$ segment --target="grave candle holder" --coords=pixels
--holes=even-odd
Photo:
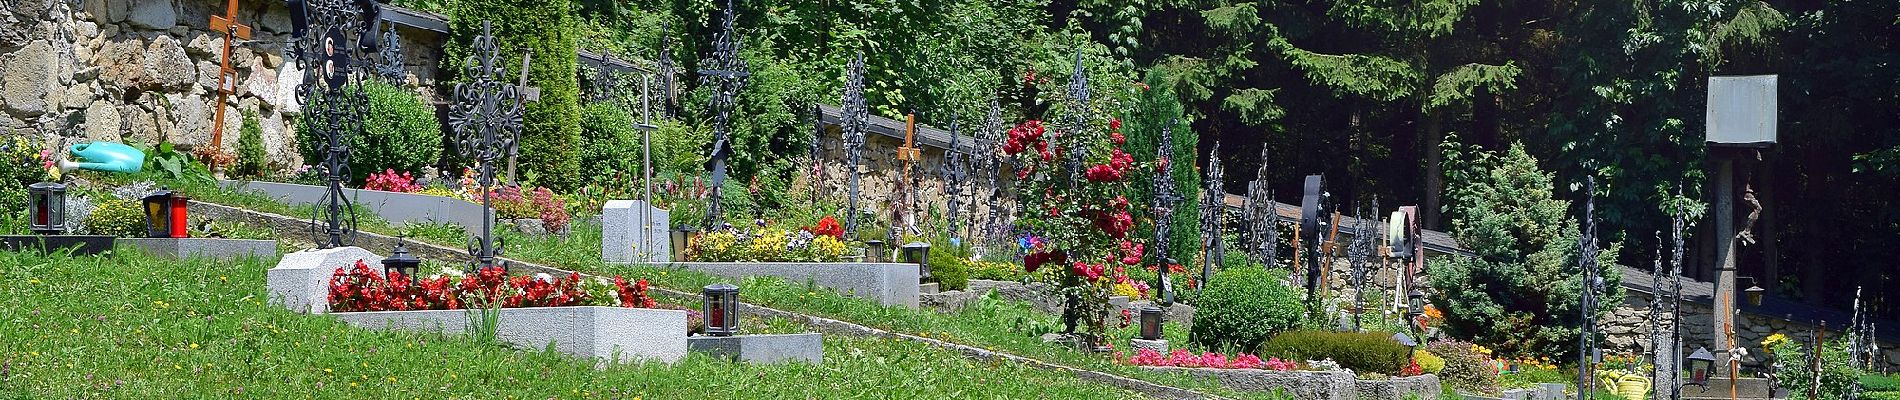
[[[167,189],[161,189],[153,194],[142,198],[149,238],[186,238],[190,236],[187,223],[188,198]]]
[[[905,262],[918,264],[920,269],[920,278],[928,280],[932,277],[929,259],[930,245],[922,242],[913,242],[902,246],[902,252]]]
[[[67,188],[64,184],[52,182],[39,182],[28,186],[29,196],[29,227],[32,232],[43,235],[54,235],[63,234],[66,229],[66,217],[65,204]]]
[[[1159,307],[1150,305],[1140,309],[1140,337],[1144,340],[1160,340],[1162,336],[1162,325],[1163,310]]]
[[[702,314],[705,319],[705,333],[710,336],[731,336],[739,332],[737,324],[737,311],[739,288],[731,284],[721,282],[706,286],[703,290]]]
[[[419,272],[421,260],[408,252],[402,238],[398,238],[398,243],[392,251],[391,256],[382,260],[385,278],[392,278],[397,274],[414,279]]]

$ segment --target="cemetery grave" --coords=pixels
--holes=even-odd
[[[1830,92],[1836,80],[1883,82],[1878,56],[1835,64],[1834,31],[1893,33],[1883,4],[1722,3],[1647,13],[1492,5],[1296,6],[1274,3],[1141,4],[997,3],[798,4],[731,0],[689,5],[636,2],[439,0],[0,0],[0,283],[0,392],[29,398],[116,397],[881,398],[1448,399],[1879,399],[1900,391],[1883,371],[1900,366],[1880,261],[1853,257],[1854,282],[1823,281],[1812,261],[1843,254],[1815,246],[1806,220],[1876,220],[1891,184],[1895,149],[1872,133],[1899,122],[1862,109],[1893,103]],[[1888,228],[1861,226],[1835,240],[1882,249]],[[1819,126],[1858,139],[1817,151],[1808,132]],[[1788,199],[1852,201],[1838,210],[1787,209]],[[1550,54],[1606,55],[1585,67],[1552,64]],[[1809,181],[1840,183],[1854,192],[1815,197]],[[1327,54],[1306,46],[1326,39],[1363,54]],[[1627,18],[1651,25],[1589,33]],[[1809,165],[1853,165],[1850,175]]]

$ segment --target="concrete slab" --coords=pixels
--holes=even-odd
[[[219,238],[120,238],[117,242],[140,248],[149,254],[175,259],[204,258],[228,260],[252,257],[263,259],[275,258],[277,254],[277,242],[272,240],[227,239]]]
[[[688,338],[689,350],[745,362],[767,364],[794,362],[822,363],[823,348],[822,335],[818,333],[798,334],[740,335],[723,337],[709,336],[697,336]]]
[[[504,308],[500,310],[496,336],[498,340],[526,350],[540,350],[552,345],[556,351],[579,357],[592,357],[607,363],[649,361],[674,362],[684,357],[688,351],[687,334],[687,314],[683,310],[582,306],[575,307]],[[354,326],[372,329],[398,329],[460,334],[467,333],[472,310],[432,310],[428,311],[392,311],[335,313],[331,315]]]
[[[812,282],[819,286],[852,296],[873,300],[888,306],[898,306],[915,309],[919,307],[919,270],[917,264],[889,263],[706,263],[690,262],[664,264],[675,268],[734,278],[741,278],[753,276],[775,276],[791,282]]]
[[[379,266],[383,257],[357,247],[339,247],[341,248],[307,250],[284,255],[275,267],[267,271],[267,283],[270,300],[274,304],[279,304],[295,312],[320,314],[328,312],[328,287],[330,279],[337,268],[352,268],[360,260],[373,266]]]

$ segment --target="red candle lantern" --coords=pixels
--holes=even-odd
[[[167,189],[162,189],[157,192],[142,199],[142,204],[144,208],[149,237],[158,238],[185,238],[190,237],[187,219],[188,198]]]

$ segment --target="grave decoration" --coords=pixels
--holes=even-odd
[[[1224,241],[1222,240],[1224,228],[1223,214],[1226,192],[1222,187],[1224,170],[1219,158],[1220,143],[1216,141],[1209,152],[1204,195],[1201,205],[1201,225],[1203,261],[1201,274],[1197,288],[1208,284],[1214,269],[1225,257]]]
[[[1154,266],[1157,273],[1153,286],[1161,291],[1156,297],[1157,303],[1163,306],[1173,305],[1174,297],[1173,286],[1169,270],[1176,261],[1169,257],[1169,237],[1171,233],[1173,214],[1173,208],[1183,199],[1175,190],[1175,182],[1169,168],[1171,162],[1169,158],[1173,153],[1172,127],[1177,124],[1179,120],[1170,120],[1162,129],[1155,168],[1156,175],[1152,182],[1154,192],[1151,208],[1154,229],[1147,253],[1151,255],[1149,264]],[[1160,309],[1156,308],[1156,318],[1159,318]]]
[[[817,333],[746,335],[739,334],[739,287],[723,282],[705,286],[702,291],[702,312],[705,322],[705,335],[688,338],[688,348],[693,351],[744,362],[763,363],[802,362],[821,363],[823,351],[822,335]]]
[[[841,132],[846,151],[847,197],[847,207],[845,230],[855,235],[859,227],[859,203],[861,195],[861,172],[862,154],[868,117],[868,108],[863,95],[864,87],[865,59],[861,51],[847,68],[846,84],[843,95],[842,106],[843,131]]]
[[[311,239],[322,248],[337,248],[355,241],[356,223],[353,200],[344,191],[343,183],[350,175],[347,164],[351,151],[347,144],[349,136],[363,134],[368,101],[366,91],[362,90],[362,73],[354,73],[366,66],[354,60],[368,60],[378,47],[374,38],[365,40],[371,33],[381,10],[376,2],[345,0],[301,0],[301,7],[292,6],[294,50],[286,52],[296,63],[303,66],[304,76],[298,87],[297,103],[302,107],[304,125],[300,131],[313,133],[320,137],[317,150],[324,155],[319,168],[328,186],[327,194],[319,201],[311,219]]]
[[[0,248],[16,250],[32,249],[49,252],[64,248],[73,248],[73,255],[99,254],[111,249],[115,240],[114,236],[80,235],[68,235],[67,185],[56,182],[39,182],[27,186],[28,197],[27,202],[28,229],[34,234],[0,236]]]
[[[701,85],[715,88],[710,100],[709,111],[714,115],[713,126],[714,134],[711,157],[712,177],[707,200],[705,224],[707,230],[724,230],[722,215],[723,184],[727,176],[727,161],[732,150],[730,145],[731,117],[736,105],[736,98],[747,83],[750,75],[746,61],[738,56],[741,39],[737,37],[734,28],[736,14],[731,0],[727,0],[720,32],[714,40],[714,52],[711,58],[701,62],[706,68],[699,71]]]
[[[990,110],[983,127],[979,132],[979,162],[988,180],[991,193],[988,203],[989,212],[982,237],[987,242],[1004,242],[1011,232],[1006,221],[1008,215],[1003,203],[1005,192],[1002,187],[1004,171],[1010,161],[1000,149],[1002,142],[1001,137],[1007,129],[1002,119],[1000,105],[993,97],[990,101]]]
[[[953,243],[960,243],[962,238],[961,229],[964,216],[963,209],[966,203],[963,198],[968,195],[972,183],[969,178],[967,156],[963,150],[957,117],[953,113],[950,128],[951,139],[938,172],[943,184],[943,194],[946,199],[945,217],[947,224],[947,230]]]
[[[468,251],[475,258],[470,270],[481,271],[497,266],[496,259],[503,255],[505,242],[494,235],[493,228],[494,209],[492,188],[496,183],[497,164],[506,156],[514,153],[522,126],[524,103],[517,86],[504,83],[500,80],[506,71],[496,64],[499,56],[496,40],[492,34],[490,21],[484,21],[482,34],[476,37],[471,47],[473,53],[466,61],[467,74],[473,81],[457,84],[455,88],[456,103],[449,109],[450,125],[458,135],[458,144],[464,155],[476,162],[475,181],[482,193],[484,210],[480,235],[469,240]]]
[[[1248,244],[1245,252],[1250,259],[1269,268],[1274,268],[1276,262],[1278,233],[1277,225],[1278,219],[1277,202],[1273,200],[1269,180],[1269,161],[1267,149],[1263,145],[1260,156],[1260,163],[1254,180],[1249,182],[1242,209]]]
[[[499,268],[488,268],[472,274],[454,269],[445,269],[427,276],[380,272],[371,268],[366,261],[357,260],[351,268],[336,268],[328,281],[327,300],[330,313],[387,311],[458,310],[476,308],[491,304],[501,308],[588,306],[606,306],[630,308],[656,308],[660,305],[647,294],[650,285],[643,278],[630,282],[623,277],[583,277],[576,273],[554,278],[545,274],[509,276]]]
[[[407,75],[406,65],[402,51],[400,36],[397,32],[395,24],[389,23],[380,35],[380,50],[377,54],[380,61],[375,67],[377,77],[392,85],[402,85],[406,83]]]
[[[1128,267],[1141,268],[1144,245],[1129,235],[1135,227],[1130,201],[1119,194],[1130,191],[1126,176],[1138,168],[1153,168],[1138,163],[1120,147],[1127,141],[1120,131],[1120,120],[1096,118],[1079,54],[1063,114],[1068,120],[1051,133],[1040,120],[1028,120],[1010,131],[1003,151],[1018,162],[1019,204],[1026,211],[1015,223],[1031,243],[1024,261],[1025,269],[1058,268],[1057,290],[1065,296],[1064,331],[1066,338],[1094,351],[1108,351],[1106,318],[1110,291]]]
[[[1582,272],[1580,312],[1582,324],[1579,328],[1585,334],[1579,335],[1579,371],[1595,371],[1595,365],[1600,359],[1598,339],[1596,333],[1598,329],[1597,313],[1599,297],[1606,293],[1605,283],[1601,277],[1602,272],[1597,262],[1599,248],[1596,239],[1596,225],[1594,215],[1595,184],[1593,176],[1586,176],[1584,189],[1587,196],[1585,204],[1579,243],[1579,268]],[[1578,373],[1578,387],[1596,387],[1596,377],[1589,373]]]
[[[739,290],[737,286],[722,282],[703,287],[702,314],[706,321],[705,333],[710,336],[731,336],[739,332],[737,314]]]
[[[168,189],[162,189],[143,198],[141,202],[143,207],[149,238],[184,238],[189,237],[189,226],[187,219],[189,198],[180,195]]]
[[[237,70],[231,65],[232,49],[239,40],[251,40],[253,27],[235,22],[238,12],[238,0],[227,0],[225,15],[212,15],[209,20],[209,27],[214,31],[223,31],[224,37],[220,55],[218,83],[216,90],[218,97],[215,107],[211,145],[203,151],[211,157],[204,157],[208,167],[214,171],[218,169],[226,157],[222,155],[222,139],[226,117],[226,107],[229,97],[236,93]]]

